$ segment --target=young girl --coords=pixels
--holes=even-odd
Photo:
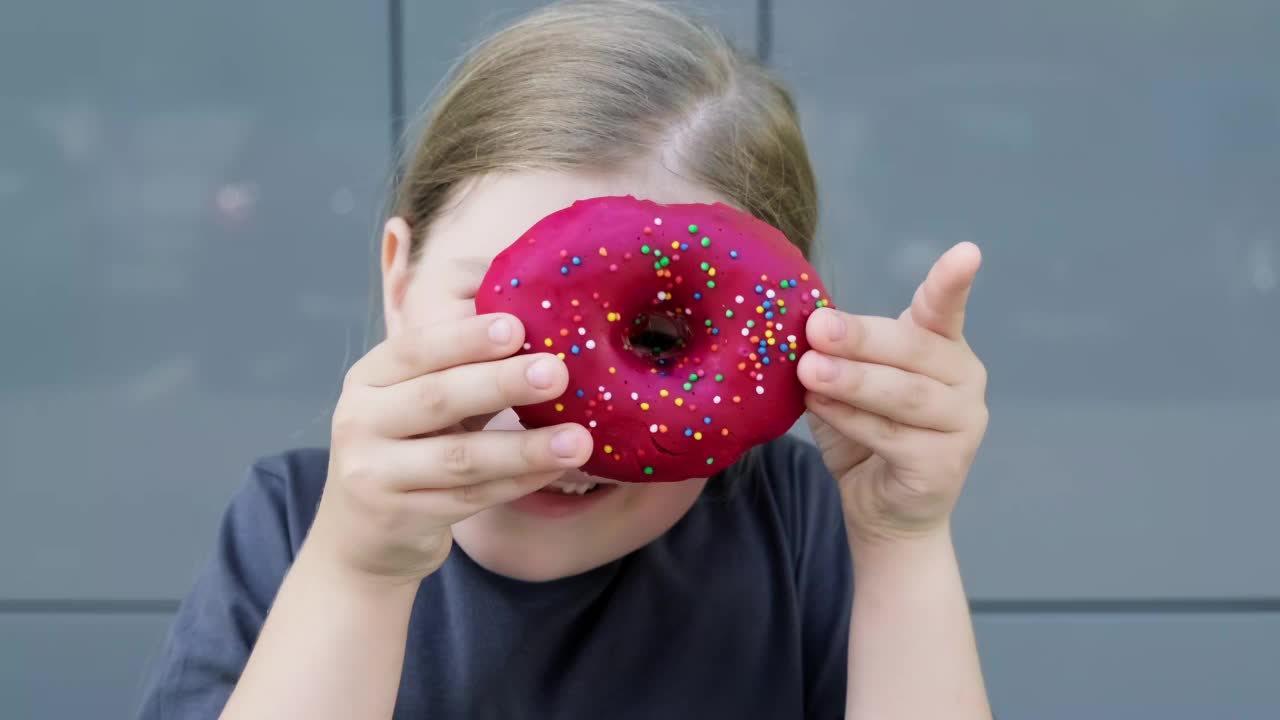
[[[515,355],[526,338],[521,322],[510,315],[477,316],[472,299],[491,258],[538,219],[581,198],[628,194],[662,203],[727,202],[770,222],[806,251],[816,231],[815,185],[791,99],[773,78],[710,31],[656,4],[618,1],[561,5],[537,12],[482,44],[460,67],[430,116],[420,145],[406,167],[382,241],[381,265],[387,338],[350,368],[334,414],[330,449],[294,451],[258,462],[225,515],[214,554],[176,618],[143,703],[143,718],[866,718],[985,718],[990,716],[949,526],[951,511],[985,430],[984,369],[961,335],[966,297],[980,261],[976,247],[961,244],[942,256],[898,319],[817,310],[806,328],[812,349],[797,364],[818,450],[787,437],[754,449],[731,469],[712,478],[653,484],[617,484],[606,493],[587,493],[557,516],[531,511],[521,497],[567,484],[612,482],[577,471],[592,451],[592,436],[579,424],[525,430],[509,408],[556,398],[569,383],[566,366],[553,355]]]

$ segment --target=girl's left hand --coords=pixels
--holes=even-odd
[[[964,308],[982,257],[977,246],[962,242],[939,258],[913,297],[911,305],[898,319],[854,315],[822,308],[810,316],[805,335],[812,347],[799,361],[798,376],[808,391],[806,398],[812,431],[829,470],[838,481],[851,542],[869,543],[922,536],[948,529],[950,515],[984,435],[988,420],[985,368],[963,338]]]

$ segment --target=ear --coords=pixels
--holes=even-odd
[[[403,326],[403,304],[412,277],[410,252],[412,245],[412,231],[408,223],[399,216],[391,218],[385,223],[381,251],[381,262],[383,305],[383,312],[388,336],[398,334]]]

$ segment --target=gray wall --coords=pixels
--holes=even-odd
[[[1280,474],[1273,455],[1280,436],[1280,28],[1280,7],[1266,0],[1062,3],[719,0],[701,3],[743,46],[756,49],[793,85],[822,180],[824,264],[842,308],[896,313],[935,254],[963,238],[982,244],[987,260],[971,305],[969,338],[991,367],[992,430],[958,511],[957,533],[993,698],[1002,718],[1280,718]],[[0,10],[0,579],[0,718],[128,717],[145,667],[209,543],[218,514],[252,457],[294,445],[322,443],[341,373],[366,344],[370,254],[395,136],[469,39],[534,3],[314,2],[62,2],[7,4]]]

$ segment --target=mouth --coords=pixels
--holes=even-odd
[[[618,490],[619,484],[611,482],[588,480],[582,475],[580,479],[571,480],[564,478],[555,480],[537,491],[511,502],[509,507],[524,513],[554,519],[564,518],[585,512],[599,504],[612,493]]]
[[[594,492],[601,487],[601,483],[590,481],[575,482],[566,480],[562,478],[556,480],[539,490],[539,492],[558,493],[568,495],[583,495]]]

